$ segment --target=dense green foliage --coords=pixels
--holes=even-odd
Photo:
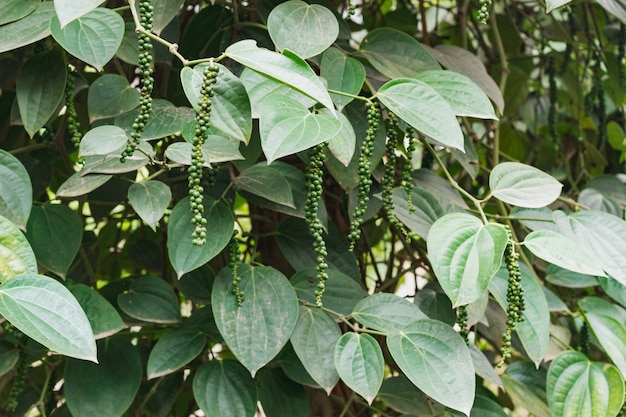
[[[363,2],[198,0],[0,0],[0,414],[4,416],[186,416],[233,417],[464,416],[614,417],[623,412],[626,365],[626,191],[625,186],[626,0],[559,0],[367,1]]]

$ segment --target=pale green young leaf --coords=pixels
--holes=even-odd
[[[237,189],[246,191],[264,198],[275,203],[295,208],[292,191],[289,183],[279,170],[275,169],[272,165],[268,165],[264,161],[242,171],[240,175],[234,179],[233,183]]]
[[[140,386],[143,372],[141,359],[136,346],[132,345],[128,339],[114,338],[108,338],[98,342],[98,364],[72,359],[67,361],[64,374],[64,391],[67,405],[73,416],[121,417],[131,406]]]
[[[422,81],[411,78],[397,78],[384,84],[378,91],[376,95],[385,106],[414,128],[443,145],[462,150],[464,149],[464,137],[453,110],[440,94],[427,84]]]
[[[194,399],[207,416],[231,417],[254,417],[256,412],[257,393],[254,381],[244,367],[239,363],[233,360],[213,360],[203,364],[196,372],[192,383]]]
[[[40,4],[40,0],[5,0],[0,3],[0,26],[23,18],[34,12]]]
[[[404,298],[392,294],[381,292],[369,296],[360,301],[355,307],[351,315],[355,319],[360,323],[370,328],[387,333],[397,332],[414,321],[420,320],[428,318],[417,306]]]
[[[427,245],[433,269],[443,290],[450,298],[454,306],[466,305],[480,298],[487,288],[492,278],[501,265],[502,258],[508,239],[506,231],[503,226],[493,223],[485,225],[477,218],[465,213],[452,213],[439,218],[431,227],[428,236]]]
[[[129,139],[124,130],[117,126],[111,125],[102,125],[89,130],[83,137],[80,143],[79,150],[79,156],[83,157],[87,156],[106,155],[114,152],[123,146],[125,146]]]
[[[335,158],[347,167],[349,165],[352,158],[355,153],[356,147],[356,136],[350,120],[342,113],[337,112],[334,116],[328,109],[322,109],[321,113],[330,116],[338,118],[342,126],[338,134],[332,137],[328,141],[328,148]]]
[[[547,378],[547,396],[549,405],[554,417],[614,417],[618,415],[624,400],[624,381],[618,370],[613,366],[605,363],[589,361],[585,355],[579,352],[569,350],[561,353],[551,362]]]
[[[179,327],[171,330],[163,335],[157,342],[152,349],[149,356],[147,366],[147,378],[150,379],[161,377],[172,373],[182,368],[199,355],[203,350],[206,344],[206,337],[198,328],[190,327]]]
[[[429,52],[415,39],[411,36],[397,30],[389,28],[379,28],[370,31],[361,43],[359,51],[360,55],[364,56],[372,65],[377,70],[388,78],[393,79],[405,77],[412,78],[421,72],[429,70],[436,70],[441,69],[439,65]]]
[[[494,167],[489,176],[489,186],[494,196],[500,200],[506,203],[521,207],[532,208],[538,208],[546,206],[552,203],[560,196],[562,185],[555,178],[532,166],[516,162],[503,162]]]
[[[362,87],[365,80],[365,68],[359,61],[353,58],[349,57],[338,49],[333,47],[325,51],[322,57],[320,68],[320,75],[328,82],[328,89],[339,91],[353,95],[358,95]],[[331,93],[330,96],[334,102],[340,109],[355,99],[349,96]]]
[[[24,228],[30,215],[33,197],[31,181],[28,172],[18,159],[4,150],[0,150],[0,216],[4,216],[18,226]]]
[[[49,24],[50,20],[55,14],[54,4],[51,2],[38,2],[38,6],[36,10],[25,17],[19,20],[0,26],[0,39],[2,39],[0,46],[0,53],[13,50],[30,44],[45,38],[50,35]],[[14,2],[21,3],[21,0]]]
[[[68,289],[54,279],[33,273],[28,273],[16,276],[0,285],[0,314],[23,333],[55,352],[63,355],[86,360],[96,362],[96,345],[94,337],[89,321],[81,307]]]
[[[83,175],[80,171],[71,176],[58,188],[56,193],[57,197],[75,197],[87,194],[103,185],[111,179],[112,175],[95,174]]]
[[[297,323],[290,338],[291,343],[298,357],[311,377],[329,394],[340,378],[334,363],[334,355],[335,347],[341,336],[341,331],[335,320],[322,310],[314,307],[300,306]]]
[[[75,284],[69,288],[71,292],[83,309],[89,321],[94,334],[95,339],[102,339],[110,336],[127,327],[114,306],[95,290],[83,284]]]
[[[387,341],[389,352],[404,374],[422,391],[435,400],[448,407],[462,412],[469,415],[474,400],[475,384],[475,377],[471,357],[464,341],[451,327],[439,321],[428,319],[423,319],[410,324],[399,331],[388,336]],[[428,374],[428,378],[423,377]]]
[[[110,61],[117,51],[123,38],[125,24],[121,16],[113,10],[102,8],[97,8],[85,14],[62,27],[62,23],[57,17],[53,17],[50,22],[50,30],[53,37],[67,52],[99,70]]]
[[[371,336],[367,334],[360,334],[353,332],[348,332],[341,337],[337,343],[335,348],[334,357],[335,366],[340,377],[347,386],[366,399],[370,405],[378,393],[382,383],[384,374],[384,361],[381,349],[377,341]]]
[[[624,348],[626,345],[626,310],[619,306],[611,303],[598,297],[588,296],[577,302],[584,313],[585,318],[598,342],[621,373],[626,381],[626,352]]]
[[[143,276],[133,279],[127,292],[118,295],[117,300],[119,306],[122,311],[129,316],[136,319],[148,322],[163,324],[176,324],[181,321],[180,308],[178,298],[169,284],[160,278],[149,276]]]
[[[210,228],[210,233],[207,233],[206,243],[202,246],[196,246],[192,244],[192,233],[195,226],[192,222],[192,215],[188,197],[178,202],[170,215],[168,226],[168,252],[170,261],[178,277],[203,265],[220,253],[231,240],[234,224],[234,217],[231,209],[224,204],[205,195],[203,203],[205,211],[204,215]]]
[[[24,234],[19,230],[15,224],[5,217],[0,215],[0,283],[23,274],[37,274],[38,270],[37,263],[34,252]]]
[[[97,6],[104,2],[102,0],[54,0],[54,5],[57,15],[62,27],[63,27],[74,20],[88,13],[97,8]]]
[[[257,371],[277,355],[289,339],[298,319],[298,304],[296,294],[286,277],[274,268],[264,266],[254,267],[246,264],[238,265],[237,273],[240,278],[239,287],[244,296],[242,305],[238,306],[236,298],[232,291],[232,270],[226,266],[216,277],[211,296],[213,313],[219,330],[230,350],[249,371],[254,376]]]
[[[48,51],[34,55],[24,64],[17,77],[16,86],[17,102],[21,118],[25,129],[31,137],[53,116],[59,105],[63,96],[66,82],[66,65],[63,57],[58,49],[54,48]]]
[[[39,264],[58,275],[64,278],[68,270],[77,254],[82,241],[83,227],[81,217],[67,206],[59,204],[49,204],[41,206],[34,205],[27,226],[27,236]]]
[[[327,272],[329,276],[326,285],[323,297],[323,303],[325,308],[346,316],[350,315],[355,305],[361,300],[365,298],[367,294],[356,280],[337,270],[329,269]],[[317,288],[316,268],[300,269],[290,280],[291,284],[294,288],[298,297],[308,302],[313,305],[316,299],[315,292]]]
[[[131,185],[128,191],[128,196],[130,204],[140,217],[156,232],[156,226],[164,214],[172,197],[171,189],[162,182],[154,180],[150,180],[142,183],[135,183]]]
[[[315,100],[330,109],[335,110],[332,101],[325,87],[307,63],[295,54],[286,51],[280,54],[256,46],[256,40],[243,40],[233,44],[226,49],[225,54],[241,64],[289,86]]]
[[[115,117],[130,111],[139,105],[139,93],[137,89],[130,87],[128,80],[123,76],[116,74],[104,74],[92,83],[89,88],[88,93],[87,104],[90,122],[101,119]]]
[[[335,42],[339,33],[339,26],[335,15],[327,8],[318,4],[308,4],[301,0],[289,0],[273,8],[267,19],[268,33],[279,50],[287,49],[294,52],[304,59],[310,58],[323,52]]]

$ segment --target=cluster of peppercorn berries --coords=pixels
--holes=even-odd
[[[490,8],[492,4],[492,0],[479,0],[479,3],[480,7],[477,13],[477,17],[479,21],[480,22],[484,24],[486,23],[490,13]]]
[[[229,265],[232,270],[232,276],[233,280],[232,285],[233,286],[232,293],[236,296],[237,304],[240,308],[242,306],[244,299],[244,294],[239,285],[241,278],[238,274],[238,267],[240,255],[239,240],[237,237],[239,231],[235,230],[231,239],[229,247]]]
[[[75,79],[70,67],[68,65],[68,72],[65,90],[65,101],[67,117],[67,129],[71,136],[71,139],[76,149],[79,148],[82,135],[80,131],[80,125],[77,114],[72,95],[75,88]]]
[[[396,150],[398,138],[402,133],[399,127],[397,116],[391,112],[387,122],[388,138],[385,147],[386,161],[384,168],[384,173],[382,187],[382,202],[386,217],[391,227],[403,233],[408,238],[408,234],[405,230],[403,225],[394,213],[395,205],[392,198],[395,181],[395,170],[397,162]]]

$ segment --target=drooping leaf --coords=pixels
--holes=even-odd
[[[5,1],[0,4],[0,25],[4,25],[11,22],[24,18],[36,10],[40,3],[40,0],[24,0],[14,1],[8,0],[10,1]]]
[[[320,66],[320,75],[328,82],[328,89],[339,91],[353,95],[358,95],[363,85],[365,78],[365,67],[357,60],[347,56],[337,48],[330,48],[324,52]],[[335,94],[331,93],[331,98],[336,105],[341,108],[351,102],[354,98],[347,95]]]
[[[27,171],[20,161],[12,155],[4,150],[0,150],[0,216],[4,216],[18,226],[23,228],[25,227],[30,214],[33,198],[31,181]]]
[[[297,153],[329,140],[340,133],[343,124],[335,117],[323,114],[314,114],[294,100],[285,96],[273,94],[264,98],[261,103],[260,128],[261,144],[269,163],[279,158]]]
[[[51,50],[32,56],[23,66],[18,75],[16,83],[17,102],[22,122],[26,131],[31,137],[53,116],[59,105],[63,96],[66,82],[66,65],[60,51],[56,49]]]
[[[83,157],[87,156],[106,155],[114,152],[123,146],[125,146],[129,139],[124,130],[119,127],[111,125],[103,125],[94,128],[88,131],[81,140],[79,150],[79,155]]]
[[[286,206],[295,207],[293,199],[293,194],[289,183],[282,174],[280,170],[275,169],[273,165],[268,165],[264,161],[245,169],[234,181],[235,187],[240,190],[244,190],[279,204]]]
[[[150,353],[147,365],[147,378],[150,379],[156,378],[173,373],[182,368],[190,362],[200,354],[204,348],[206,343],[206,337],[198,328],[190,327],[181,327],[172,330],[164,334],[157,342]]]
[[[271,368],[260,371],[257,378],[258,386],[258,395],[264,412],[267,417],[282,417],[286,416],[295,417],[309,417],[311,413],[309,402],[304,387],[296,383],[285,375],[284,371],[279,368]]]
[[[211,126],[215,132],[247,144],[250,138],[252,129],[251,106],[244,84],[223,65],[215,64],[219,70],[219,75],[213,87]],[[197,65],[193,69],[186,67],[181,70],[180,76],[184,91],[189,101],[195,110],[199,110],[200,93],[203,80],[203,71],[210,64],[204,63]]]
[[[291,50],[303,59],[310,58],[321,53],[334,43],[339,33],[339,26],[334,14],[327,8],[318,4],[308,4],[301,0],[289,0],[273,8],[267,19],[268,33],[279,50]]]
[[[79,304],[68,289],[58,282],[51,278],[33,273],[27,273],[16,276],[0,285],[0,314],[26,335],[55,352],[68,356],[96,362],[96,345],[93,333],[87,317]]]
[[[323,303],[325,308],[346,316],[352,312],[355,305],[368,295],[361,287],[359,283],[352,278],[334,269],[329,269],[327,272],[329,276],[326,285],[323,297]],[[308,268],[298,271],[291,279],[291,284],[295,290],[298,298],[305,300],[311,304],[315,304],[315,292],[317,288],[316,268]]]
[[[88,193],[98,188],[103,185],[111,179],[112,175],[95,174],[83,175],[79,171],[68,178],[57,190],[57,197],[77,197]]]
[[[285,84],[310,97],[330,109],[334,109],[332,101],[326,89],[306,62],[295,54],[284,51],[283,55],[256,46],[256,40],[242,40],[231,45],[226,49],[225,54],[243,65]]]
[[[104,1],[101,0],[54,0],[54,6],[59,20],[60,20],[62,27],[74,20],[88,13],[96,8],[100,4]]]
[[[583,311],[584,316],[590,327],[598,342],[621,373],[626,380],[626,352],[623,347],[626,346],[626,310],[617,305],[611,303],[598,297],[588,296],[577,302],[579,306]]]
[[[64,278],[78,252],[83,237],[83,225],[80,216],[68,207],[60,204],[49,204],[41,206],[34,206],[27,226],[27,236],[39,264],[51,271]]]
[[[342,333],[337,323],[326,313],[320,309],[312,307],[300,306],[297,323],[290,338],[291,343],[298,357],[311,377],[329,394],[338,381],[339,377],[333,360],[335,347]]]
[[[84,167],[79,173],[81,176],[93,173],[96,174],[117,174],[135,171],[148,164],[149,160],[147,155],[154,155],[154,150],[150,143],[143,141],[139,145],[142,151],[136,151],[130,156],[126,157],[124,164],[120,160],[122,152],[126,149],[126,143],[114,151],[104,155],[92,155],[84,157]]]
[[[72,359],[67,360],[64,375],[64,391],[68,407],[74,416],[121,417],[131,405],[140,387],[142,376],[142,364],[137,348],[125,339],[108,338],[98,342],[98,364]]]
[[[477,375],[501,388],[504,388],[499,374],[495,371],[493,366],[482,351],[474,344],[469,344],[468,346],[470,354],[475,371]]]
[[[552,264],[547,267],[545,278],[549,283],[559,286],[571,288],[583,288],[598,285],[598,279],[594,276],[577,273],[562,268]]]
[[[38,270],[37,263],[34,252],[26,238],[13,222],[0,215],[0,283],[23,274],[37,274]]]
[[[298,306],[296,294],[286,278],[278,271],[268,266],[253,267],[243,263],[236,269],[240,278],[239,287],[244,295],[243,305],[238,306],[236,298],[232,291],[232,271],[229,267],[222,269],[215,280],[211,298],[215,319],[220,332],[229,348],[253,376],[263,366],[276,356],[289,339],[298,318]]]
[[[108,337],[127,327],[117,311],[106,299],[93,289],[83,284],[75,284],[69,288],[71,292],[83,309],[89,321],[94,334],[95,339],[100,339]]]
[[[423,319],[410,324],[398,332],[388,336],[387,343],[391,355],[405,375],[421,390],[435,400],[446,406],[469,415],[474,400],[475,380],[473,365],[467,346],[461,337],[449,326],[439,321],[428,319]],[[428,374],[428,378],[423,377]]]
[[[99,70],[110,61],[120,46],[124,33],[125,22],[120,15],[112,10],[104,8],[96,8],[62,27],[59,18],[53,17],[50,22],[50,31],[55,40],[69,53]]]
[[[121,294],[117,297],[117,301],[120,308],[124,313],[133,318],[144,321],[162,324],[174,324],[179,323],[181,319],[178,299],[171,286],[166,283],[163,279],[150,276],[144,276],[133,279],[127,292]]]
[[[49,24],[50,20],[55,14],[54,4],[51,2],[38,2],[38,6],[36,10],[23,18],[5,25],[0,26],[0,39],[2,39],[0,46],[0,53],[13,50],[40,40],[50,35]]]
[[[156,225],[163,216],[167,208],[172,197],[170,188],[165,184],[159,181],[154,180],[150,180],[143,183],[135,183],[128,189],[128,196],[130,204],[137,213],[152,229],[156,231]]]
[[[412,322],[428,318],[416,305],[401,297],[387,293],[381,292],[369,296],[360,301],[354,308],[352,315],[358,322],[373,329],[387,333],[397,332]]]
[[[375,339],[371,336],[367,334],[360,334],[353,332],[348,332],[342,336],[336,345],[334,357],[335,366],[340,377],[346,384],[349,387],[364,398],[370,405],[377,394],[382,384],[384,373],[384,361],[380,347]]]
[[[503,202],[517,206],[529,208],[538,208],[546,206],[554,201],[560,196],[562,185],[555,178],[532,166],[516,162],[503,162],[494,167],[489,177],[489,186],[494,196]]]
[[[613,366],[605,363],[589,361],[585,355],[579,352],[569,350],[561,353],[551,362],[547,379],[547,396],[549,405],[554,417],[613,417],[618,415],[624,400],[624,381],[618,370]]]
[[[341,123],[341,128],[338,134],[330,138],[328,142],[328,147],[334,157],[341,162],[344,166],[348,166],[356,150],[356,138],[354,130],[348,118],[342,113],[336,113],[336,116]],[[333,116],[328,109],[322,109],[321,113],[329,116]]]
[[[476,300],[485,292],[491,279],[497,271],[500,265],[508,237],[505,229],[500,225],[492,223],[485,225],[477,218],[465,213],[452,213],[442,217],[433,224],[428,235],[427,245],[434,271],[442,288],[450,298],[454,306],[464,305]]]
[[[206,244],[202,246],[193,246],[191,237],[195,226],[191,221],[192,217],[191,209],[189,205],[189,197],[179,201],[170,214],[168,226],[168,250],[169,258],[179,278],[184,274],[201,266],[221,252],[231,240],[234,220],[231,209],[209,197],[205,196],[204,201],[204,216],[207,220],[207,224],[211,226],[207,233]]]
[[[234,360],[212,360],[202,365],[198,370],[193,380],[193,393],[196,401],[207,417],[254,417],[256,412],[257,393],[255,383],[243,366]]]
[[[409,210],[407,193],[403,188],[394,188],[392,192],[392,197],[394,204],[394,213],[402,223],[421,237],[426,238],[431,227],[434,222],[445,214],[444,210],[440,201],[425,189],[415,187],[411,193],[411,201],[414,211]]]
[[[105,74],[93,82],[89,88],[87,102],[89,117],[91,122],[101,119],[115,117],[130,111],[139,105],[139,93],[136,88],[130,87],[128,80],[124,77],[117,74]]]
[[[184,2],[184,0],[152,0],[153,12],[154,12],[153,33],[160,34],[163,29],[174,19]]]
[[[464,138],[453,110],[440,94],[427,84],[422,81],[411,78],[397,78],[384,84],[376,94],[382,103],[402,119],[414,128],[443,145],[462,150],[464,149]]]

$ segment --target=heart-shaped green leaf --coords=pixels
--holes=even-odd
[[[37,274],[38,270],[37,263],[34,252],[26,238],[13,222],[0,215],[0,283],[19,275],[26,274]]]
[[[163,216],[167,208],[172,197],[171,189],[165,184],[159,181],[150,180],[143,183],[135,183],[128,189],[128,196],[130,204],[137,213],[152,229],[156,231],[156,225]]]
[[[235,187],[240,190],[244,190],[279,204],[295,208],[292,191],[289,183],[280,170],[273,168],[275,167],[262,162],[245,169],[234,181]]]
[[[57,190],[57,197],[77,197],[88,193],[98,188],[103,185],[111,179],[112,175],[95,174],[83,175],[79,171],[68,178]]]
[[[133,318],[144,321],[162,324],[174,324],[179,323],[181,319],[178,299],[171,286],[166,283],[163,279],[150,276],[143,276],[132,280],[128,291],[118,296],[117,301],[120,308],[124,313]]]
[[[201,353],[206,344],[206,337],[198,328],[188,327],[181,327],[172,330],[164,334],[157,342],[150,353],[147,365],[147,378],[150,379],[156,378],[170,374],[180,369],[189,363]]]
[[[0,150],[0,215],[5,217],[18,226],[24,228],[29,217],[33,200],[31,180],[27,171],[18,159],[4,150]]]
[[[12,50],[33,43],[50,35],[49,24],[50,20],[55,14],[54,4],[51,2],[38,2],[38,6],[36,10],[27,16],[21,19],[5,25],[0,26],[0,39],[2,39],[0,46],[0,53]]]
[[[329,269],[328,272],[329,277],[327,281],[323,297],[324,307],[335,312],[348,316],[352,312],[355,305],[361,300],[367,296],[367,294],[356,280],[334,269]],[[317,289],[316,268],[307,268],[299,271],[292,277],[290,281],[296,292],[299,298],[305,300],[311,304],[315,304],[315,293]]]
[[[89,88],[87,101],[89,117],[91,122],[101,119],[115,117],[130,111],[139,105],[139,93],[137,89],[130,87],[128,80],[124,77],[117,74],[105,74],[93,82]]]
[[[370,405],[377,394],[382,384],[384,373],[384,361],[381,349],[377,341],[371,336],[367,334],[360,334],[352,332],[348,332],[342,336],[336,345],[334,357],[335,366],[340,377],[346,384],[346,385],[365,398]]]
[[[544,207],[553,202],[560,196],[562,185],[555,178],[532,166],[516,162],[503,162],[494,167],[489,177],[489,185],[494,196],[500,200],[506,203],[521,207],[534,208]]]
[[[100,339],[108,337],[127,327],[114,306],[101,295],[93,289],[83,284],[75,284],[70,287],[71,292],[83,309],[89,321],[96,339]]]
[[[392,294],[381,292],[369,296],[360,301],[354,308],[352,315],[358,322],[373,329],[387,333],[396,332],[415,321],[428,318],[417,306],[404,298]]]
[[[114,152],[127,143],[129,139],[124,130],[117,126],[111,125],[103,125],[94,128],[88,131],[81,140],[79,150],[79,155],[83,157],[87,156],[102,155],[106,155]]]
[[[336,48],[330,48],[323,54],[320,66],[320,75],[328,82],[328,89],[340,91],[352,95],[358,95],[362,87],[365,80],[365,67],[357,60],[347,56],[343,52]],[[351,102],[354,98],[347,95],[335,94],[331,93],[331,97],[334,103],[340,108]]]
[[[194,122],[195,114],[191,108],[185,107],[177,107],[168,101],[156,98],[153,102],[153,112],[140,138],[147,141],[161,138],[172,135],[179,135],[185,126]],[[139,113],[139,108],[120,116],[115,119],[115,125],[122,127],[126,132],[130,136],[135,118]]]

